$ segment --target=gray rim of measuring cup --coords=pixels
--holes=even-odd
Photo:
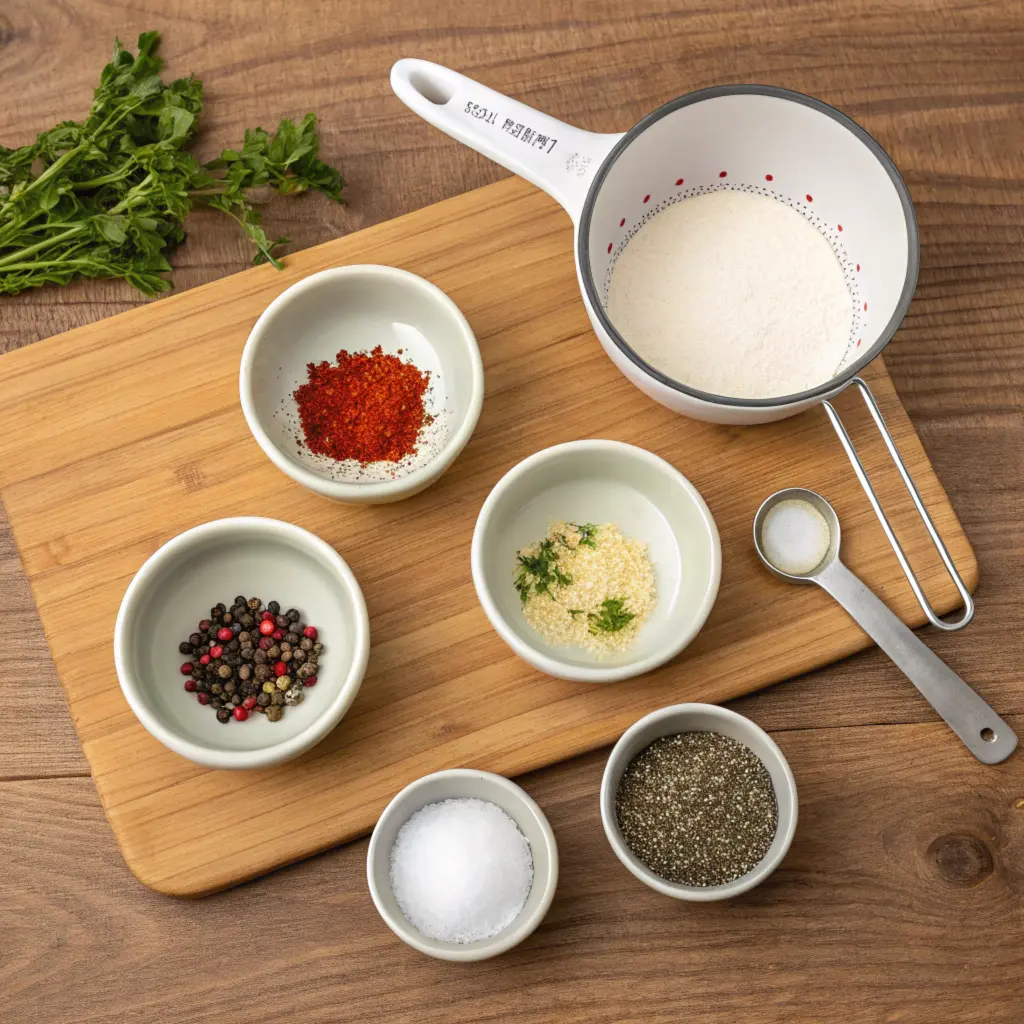
[[[625,134],[604,160],[589,189],[579,223],[576,243],[584,290],[595,315],[616,345],[631,362],[648,375],[669,388],[714,405],[750,408],[773,408],[820,398],[854,377],[885,348],[904,319],[916,287],[920,263],[919,234],[915,211],[905,182],[888,154],[870,134],[849,117],[827,103],[802,93],[777,87],[753,84],[737,84],[709,88],[686,94],[670,101],[650,113]],[[902,291],[894,313],[876,340],[861,357],[840,373],[817,387],[792,395],[761,399],[747,399],[716,395],[690,387],[667,376],[640,357],[617,331],[606,312],[594,281],[588,245],[596,199],[608,174],[620,156],[642,132],[666,115],[686,106],[716,97],[745,94],[762,95],[791,101],[810,107],[832,118],[849,131],[870,150],[889,176],[898,194],[904,214],[908,237],[908,264]]]

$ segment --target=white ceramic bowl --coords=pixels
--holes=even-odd
[[[410,784],[391,801],[382,813],[372,834],[367,857],[367,879],[373,902],[388,927],[405,942],[421,952],[440,959],[465,962],[487,959],[513,948],[533,932],[547,914],[557,886],[559,863],[555,837],[543,811],[521,787],[499,775],[471,769],[449,769],[426,776]],[[532,888],[518,919],[492,938],[464,944],[448,943],[424,937],[402,914],[390,886],[390,855],[398,831],[415,812],[427,804],[455,798],[475,798],[492,802],[509,814],[529,841],[533,857],[534,875]]]
[[[294,480],[324,497],[351,503],[386,503],[416,494],[440,477],[468,442],[479,418],[484,392],[482,361],[473,331],[458,307],[435,285],[402,269],[372,265],[353,265],[326,270],[303,279],[279,295],[258,319],[246,343],[240,366],[240,398],[246,421],[255,439],[274,464]],[[378,462],[362,468],[354,462],[340,463],[313,454],[300,443],[301,429],[293,393],[307,378],[307,363],[334,362],[340,350],[367,352],[379,345],[387,355],[399,353],[431,376],[424,405],[434,421],[423,430],[416,455],[400,464]]]
[[[293,758],[322,740],[340,721],[360,689],[369,651],[369,621],[362,593],[349,567],[333,548],[309,532],[288,523],[262,518],[231,518],[210,522],[186,531],[163,545],[138,570],[123,598],[115,626],[114,647],[116,670],[124,696],[144,727],[157,739],[185,758],[213,768],[258,769]],[[217,602],[229,603],[237,593],[300,609],[306,622],[317,626],[324,649],[315,686],[306,689],[303,703],[289,708],[276,724],[255,713],[246,722],[219,723],[214,712],[184,690],[180,666],[187,659],[177,649]]]
[[[644,449],[611,440],[584,440],[555,446],[536,453],[514,467],[495,485],[479,513],[472,542],[472,572],[477,594],[493,627],[517,654],[538,669],[554,676],[585,682],[613,682],[633,677],[658,667],[682,651],[704,624],[717,596],[721,571],[721,550],[718,532],[710,512],[694,486],[669,463]],[[513,582],[517,551],[543,538],[552,523],[560,520],[617,524],[624,535],[645,541],[656,572],[657,605],[629,650],[601,657],[582,649],[551,646],[525,621]]]
[[[798,805],[795,781],[787,760],[773,740],[754,722],[730,710],[709,704],[689,703],[662,708],[642,718],[626,731],[612,749],[605,768],[600,795],[601,816],[606,835],[616,855],[631,873],[647,885],[661,893],[679,899],[704,902],[734,897],[758,885],[776,869],[789,850],[797,825]],[[669,882],[646,867],[630,851],[619,830],[615,804],[621,777],[633,757],[658,738],[693,731],[717,732],[744,744],[758,756],[770,774],[778,805],[778,824],[774,840],[762,861],[748,873],[726,884],[706,887],[688,886]]]

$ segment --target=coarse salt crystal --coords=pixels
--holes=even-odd
[[[464,944],[492,937],[510,925],[522,911],[532,887],[534,869],[530,844],[511,817],[494,803],[474,798],[456,798],[428,804],[413,814],[400,828],[391,851],[390,885],[403,916],[425,937],[441,941]]]

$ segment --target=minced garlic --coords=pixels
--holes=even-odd
[[[520,594],[524,616],[549,644],[564,646],[575,645],[601,655],[629,648],[655,604],[654,571],[644,542],[624,537],[615,524],[580,524],[561,522],[552,524],[545,539],[518,552],[515,585]]]

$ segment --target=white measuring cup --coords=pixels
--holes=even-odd
[[[895,166],[876,141],[844,114],[811,97],[775,87],[739,85],[700,90],[667,102],[624,134],[596,134],[572,127],[437,64],[405,58],[393,66],[390,80],[398,98],[431,124],[537,185],[564,206],[574,223],[577,273],[587,311],[601,345],[622,372],[640,389],[672,410],[707,421],[736,424],[767,422],[793,415],[841,391],[888,342],[906,313],[916,283],[919,261],[918,229],[909,194]],[[825,236],[842,265],[855,313],[843,363],[834,377],[803,393],[773,398],[747,399],[713,395],[672,379],[640,357],[611,322],[606,309],[610,276],[629,239],[649,220],[674,202],[718,189],[735,189],[775,198],[802,214]]]
[[[919,239],[916,219],[907,188],[890,158],[869,134],[838,110],[810,96],[770,86],[730,85],[696,91],[666,102],[624,134],[600,134],[577,129],[440,65],[417,59],[400,59],[391,70],[391,84],[398,97],[426,121],[543,189],[565,208],[574,223],[576,268],[586,310],[601,345],[622,373],[643,392],[676,412],[711,422],[746,425],[779,420],[822,403],[928,620],[940,629],[959,629],[973,618],[973,601],[931,519],[865,382],[856,374],[889,343],[909,307],[919,270]],[[855,314],[845,353],[834,377],[811,389],[788,396],[750,399],[713,395],[672,379],[640,357],[612,323],[606,308],[612,269],[631,237],[669,204],[720,189],[737,189],[780,200],[808,219],[828,241],[842,267]],[[861,392],[944,564],[960,594],[965,609],[955,621],[943,620],[930,605],[883,511],[855,448],[830,400],[852,385]]]

